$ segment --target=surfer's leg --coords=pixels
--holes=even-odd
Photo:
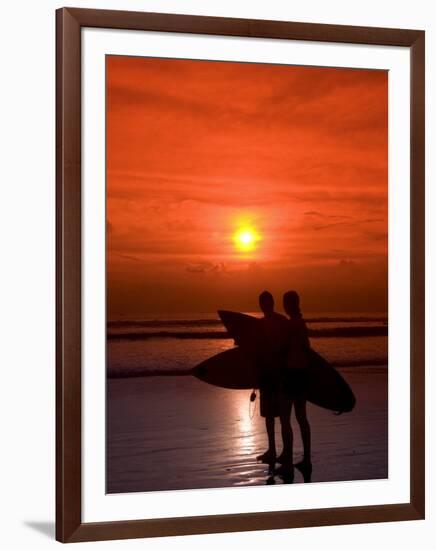
[[[268,450],[255,458],[266,463],[275,462],[276,457],[275,434],[274,406],[273,395],[270,385],[264,383],[260,388],[260,415],[265,418],[265,422],[268,439]]]
[[[293,448],[293,435],[290,418],[291,417],[292,403],[288,401],[288,403],[282,403],[281,406],[280,416],[281,430],[283,444],[283,448],[282,453],[280,456],[280,463],[288,462],[292,462]]]
[[[265,417],[266,428],[268,439],[268,449],[263,453],[257,456],[256,459],[268,463],[275,462],[276,457],[275,434],[275,421],[274,416],[269,416],[269,415]]]
[[[276,453],[275,438],[275,421],[274,416],[269,416],[265,418],[266,424],[266,426],[268,438],[268,449],[269,453],[275,457]]]
[[[293,457],[293,435],[290,418],[292,406],[292,401],[286,405],[282,404],[280,417],[282,438],[283,442],[283,450],[280,456],[277,460],[281,465],[275,470],[275,474],[283,476],[284,481],[292,483],[294,478]]]
[[[304,451],[303,461],[306,465],[311,463],[311,430],[309,422],[307,418],[306,407],[306,399],[295,399],[295,410],[296,418],[300,428],[303,445],[303,453]]]

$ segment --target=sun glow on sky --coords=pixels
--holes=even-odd
[[[241,228],[235,233],[234,238],[235,245],[238,250],[244,252],[250,252],[255,250],[257,242],[260,240],[259,236],[256,231],[252,228],[248,227]]]

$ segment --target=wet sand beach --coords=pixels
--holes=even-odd
[[[249,405],[250,391],[226,390],[206,384],[190,376],[151,376],[147,377],[107,379],[107,492],[111,493],[260,485],[271,482],[267,465],[256,462],[256,455],[264,451],[267,445],[264,420],[259,414],[259,397],[254,411]],[[388,428],[387,367],[352,367],[339,370],[353,388],[357,401],[355,409],[350,413],[339,415],[309,404],[308,415],[312,428],[312,455],[313,469],[312,482],[375,479],[382,479],[388,477]],[[294,463],[302,457],[302,447],[297,424],[293,418],[294,440]],[[276,440],[281,451],[280,424],[276,418]],[[296,470],[294,482],[303,482],[301,474]],[[283,483],[277,475],[273,482]]]

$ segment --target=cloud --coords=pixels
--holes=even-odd
[[[118,257],[129,261],[140,262],[141,260],[141,259],[135,256],[126,254],[120,253],[113,251],[112,250],[112,254],[114,254]]]
[[[195,264],[191,264],[185,267],[187,272],[200,274],[211,273],[226,273],[227,269],[226,265],[222,262],[213,263],[205,261],[207,262],[202,262]]]
[[[350,221],[353,219],[348,216],[343,216],[349,221],[341,221],[323,225],[313,226],[313,229],[317,230],[322,230],[340,226],[349,226],[347,227],[360,226],[365,224],[378,223],[384,223],[385,220],[380,218],[376,219],[369,219]],[[333,218],[343,218],[340,216],[330,216]]]
[[[358,264],[353,260],[347,259],[341,259],[338,263],[339,266],[345,268],[354,267]]]
[[[325,216],[325,215],[319,212],[315,211],[307,211],[303,213],[305,216],[314,217],[319,217],[324,218]]]

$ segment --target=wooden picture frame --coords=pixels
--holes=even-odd
[[[61,8],[56,12],[56,201],[57,260],[56,295],[57,310],[56,317],[57,368],[56,377],[56,539],[62,542],[70,542],[273,529],[329,525],[423,519],[425,506],[425,488],[424,319],[424,66],[425,40],[424,31],[270,21],[70,8]],[[411,78],[411,138],[410,149],[411,171],[411,362],[410,503],[339,508],[249,513],[90,523],[82,522],[81,334],[82,326],[81,297],[81,237],[81,29],[87,27],[138,30],[291,40],[398,46],[410,48]]]

